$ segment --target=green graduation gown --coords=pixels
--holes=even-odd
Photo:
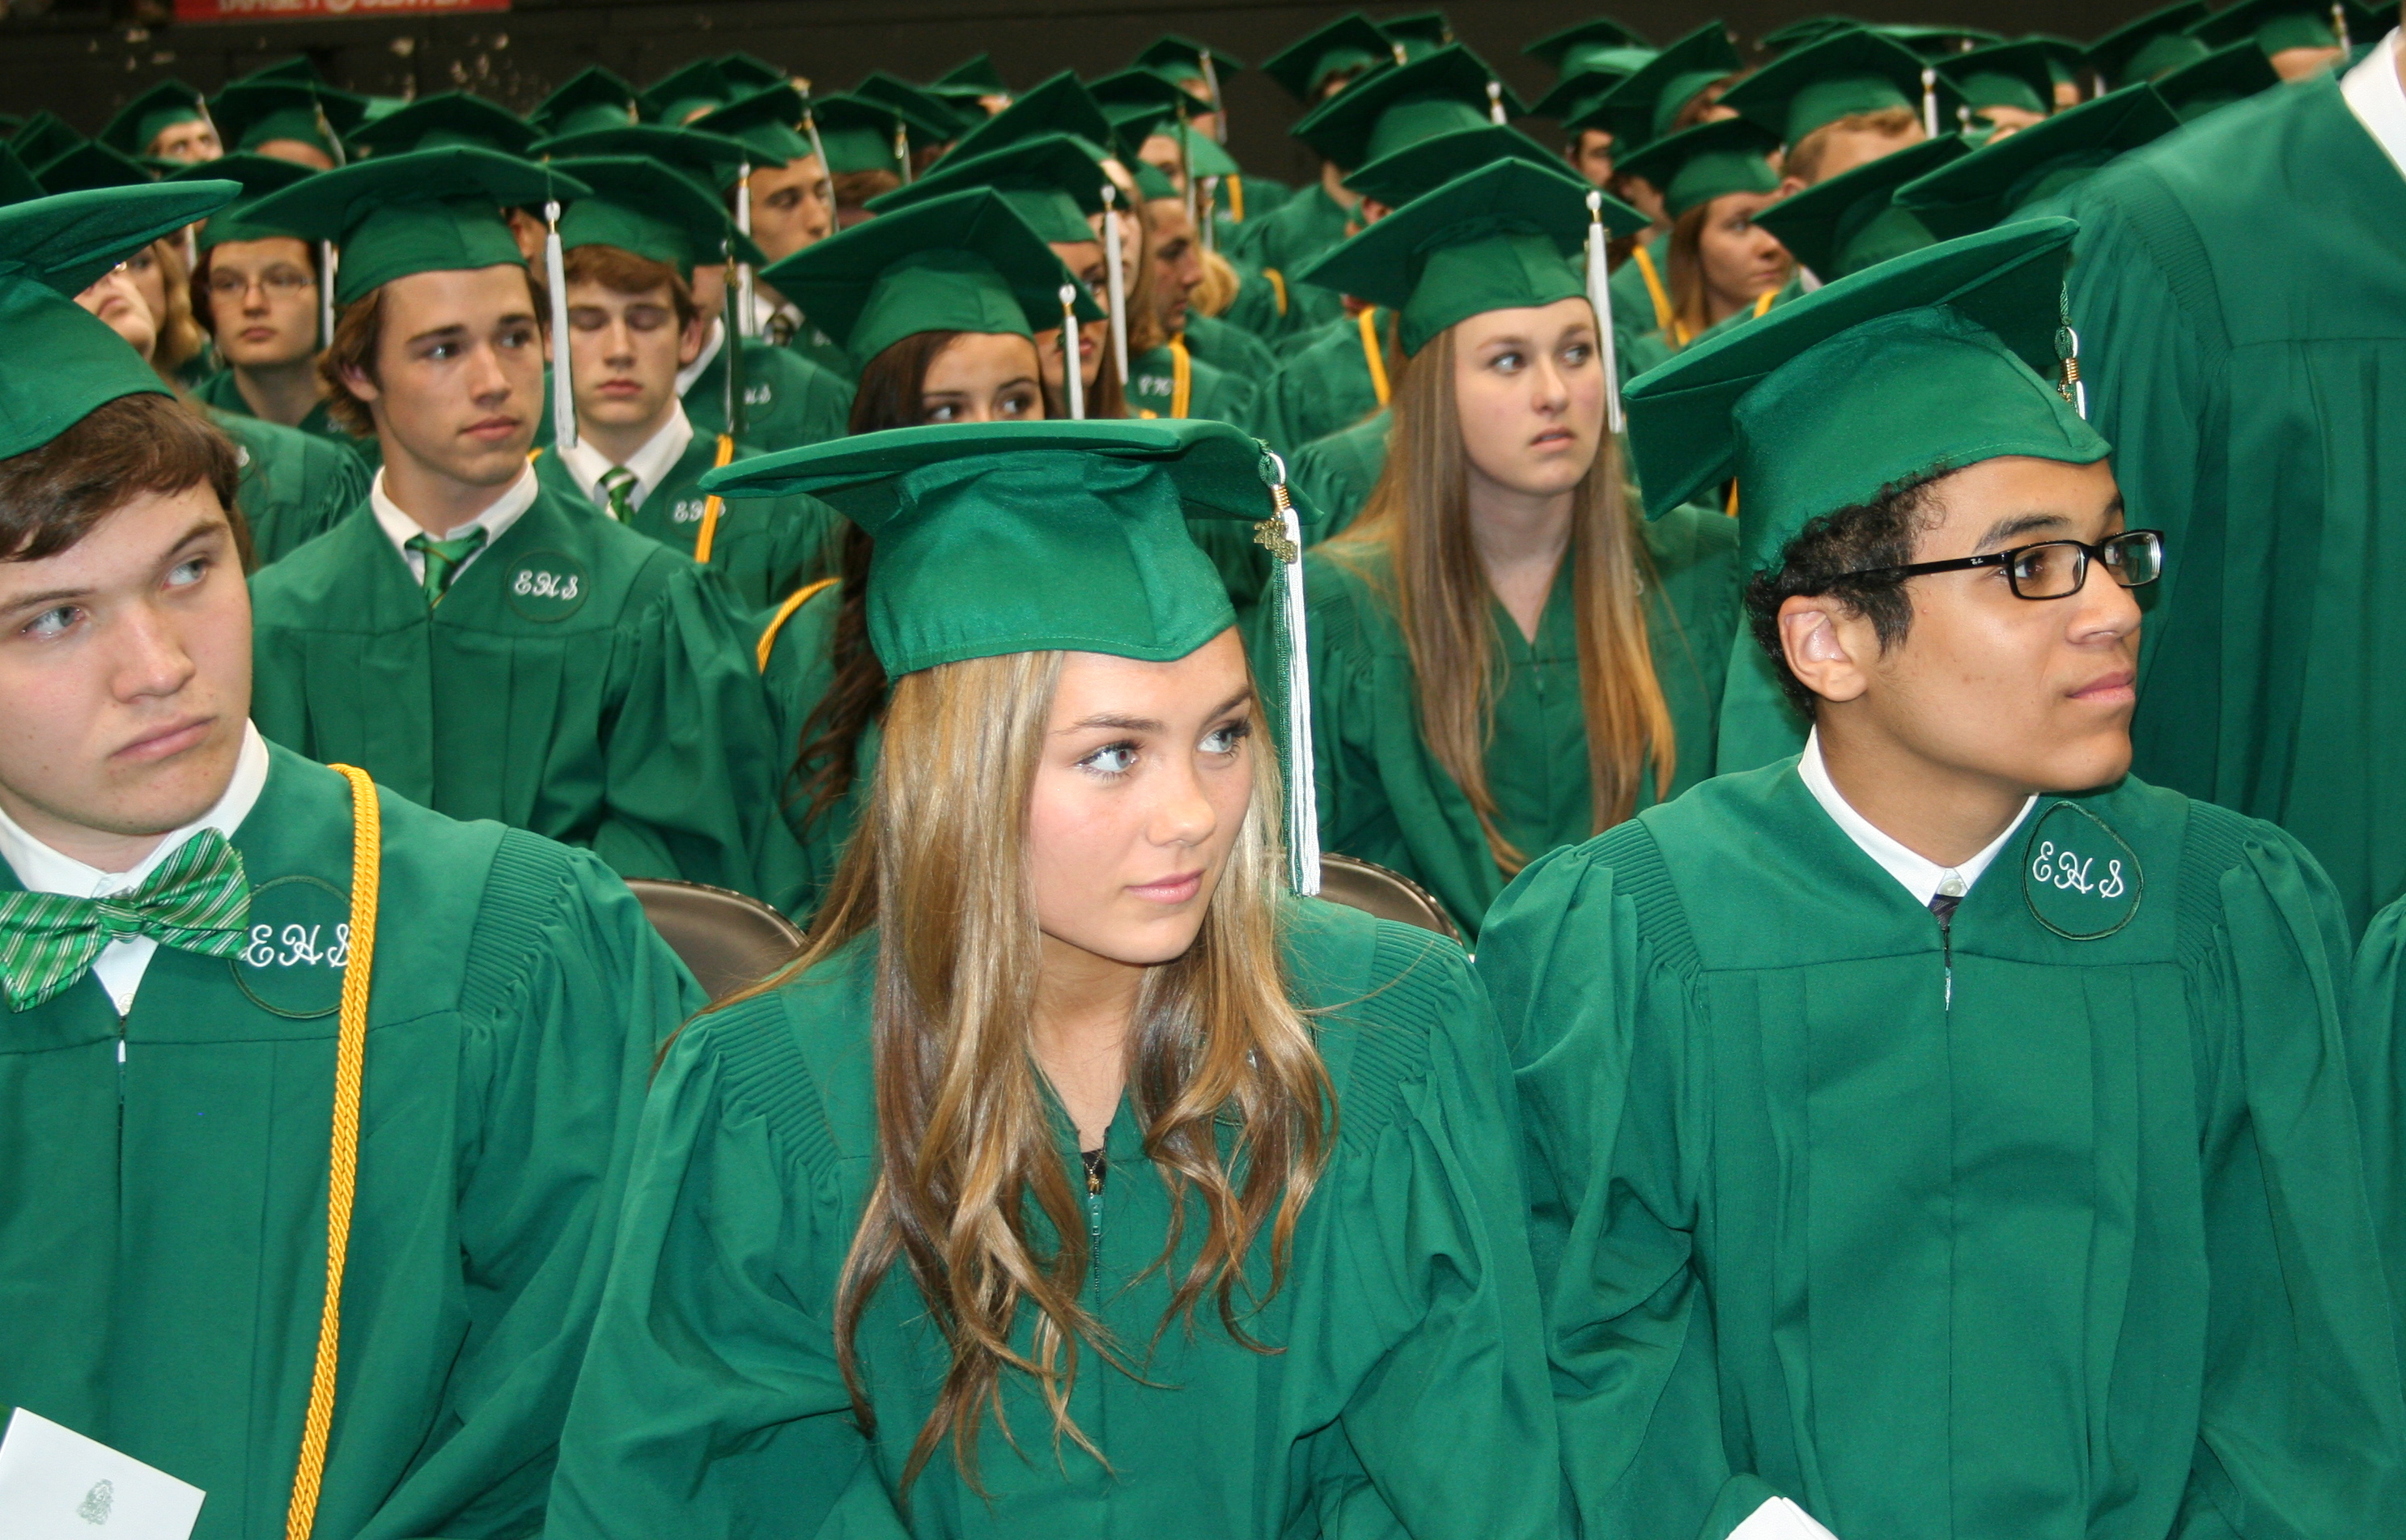
[[[1309,442],[1295,451],[1290,472],[1294,484],[1323,516],[1323,539],[1342,531],[1359,512],[1383,470],[1393,413],[1384,407],[1361,421]]]
[[[1378,360],[1379,375],[1374,376],[1370,343],[1366,341],[1359,316],[1349,316],[1324,328],[1309,345],[1286,358],[1263,392],[1262,436],[1277,448],[1297,447],[1362,421],[1386,404],[1377,380],[1384,377],[1384,355]],[[1381,307],[1374,309],[1373,330],[1381,348],[1394,323],[1394,312]]]
[[[783,770],[778,803],[802,858],[793,885],[771,899],[798,924],[806,926],[821,902],[870,794],[880,732],[873,721],[864,732],[856,754],[855,775],[846,794],[816,818],[809,818],[803,776],[795,773],[805,725],[834,682],[830,645],[842,591],[831,584],[814,594],[774,628],[762,674]]]
[[[603,1280],[654,1047],[703,999],[622,885],[591,857],[490,823],[453,823],[387,793],[356,1193],[343,1294],[338,1390],[315,1533],[365,1540],[504,1540],[539,1530],[557,1438]],[[325,1278],[328,1148],[352,851],[352,795],[341,777],[275,749],[266,787],[234,839],[253,888],[253,948],[231,961],[161,947],[123,1020],[92,977],[37,1009],[0,1018],[0,1406],[20,1405],[205,1490],[194,1540],[259,1540],[282,1534],[310,1387]]]
[[[715,573],[549,489],[462,572],[432,611],[398,551],[365,505],[326,535],[254,578],[254,718],[267,737],[317,759],[358,764],[400,792],[457,818],[488,818],[594,850],[623,875],[683,878],[764,895],[791,880],[792,850],[771,799],[780,770],[742,605]]]
[[[743,441],[772,452],[828,441],[846,435],[854,392],[852,380],[793,351],[759,338],[743,339]],[[727,353],[723,346],[685,392],[681,401],[698,434],[714,435],[726,431]]]
[[[1360,1533],[1550,1540],[1559,1533],[1559,1475],[1510,1133],[1508,1077],[1488,1012],[1458,949],[1437,938],[1315,901],[1296,901],[1282,925],[1295,998],[1309,1009],[1335,1092],[1339,1132],[1330,1164],[1299,1218],[1285,1283],[1246,1327],[1277,1352],[1240,1348],[1209,1312],[1159,1333],[1169,1285],[1199,1244],[1195,1208],[1171,1265],[1160,1268],[1171,1200],[1125,1101],[1107,1134],[1108,1180],[1088,1208],[1097,1263],[1083,1297],[1144,1378],[1083,1354],[1069,1412],[1111,1464],[1052,1439],[1040,1396],[1011,1378],[1001,1398],[1017,1449],[990,1425],[979,1447],[983,1501],[941,1449],[899,1507],[892,1493],[949,1359],[905,1268],[886,1277],[859,1323],[860,1369],[877,1413],[873,1438],[858,1431],[832,1347],[836,1282],[877,1170],[870,1037],[874,932],[785,988],[696,1021],[668,1053],[646,1110],[621,1247],[570,1419],[547,1537],[811,1535],[1174,1540]],[[1074,1129],[1057,1112],[1062,1163],[1083,1188]],[[1267,1293],[1267,1253],[1258,1247],[1248,1276]],[[1024,1316],[1013,1345],[1028,1351],[1033,1327]]]
[[[2272,827],[2131,780],[2099,795],[2045,798],[1943,926],[1816,802],[1790,762],[1718,780],[1527,870],[1490,912],[1479,956],[1518,1063],[1533,1216],[1569,1489],[1586,1533],[1715,1540],[1776,1491],[1842,1535],[1903,1540],[2181,1540],[2390,1534],[2406,1530],[2406,1405],[2379,1231],[2395,1222],[2396,1075],[2389,1041],[2345,1020],[2347,930],[2330,885],[2300,846]]]
[[[371,475],[381,466],[381,443],[372,434],[365,438],[356,437],[335,421],[322,400],[303,417],[295,431],[350,452]],[[234,370],[230,367],[219,370],[191,389],[194,398],[227,416],[261,421],[240,391]]]
[[[2357,925],[2406,885],[2406,699],[2395,672],[2406,651],[2406,546],[2395,537],[2406,480],[2406,265],[2397,259],[2397,233],[2406,228],[2406,178],[2351,112],[2328,75],[2239,102],[2120,159],[2072,191],[2064,209],[2081,223],[2069,290],[2092,417],[2111,443],[2131,525],[2166,530],[2167,572],[2150,594],[2133,736],[2138,770],[2151,779],[2282,824],[2328,868]]]
[[[1323,848],[1390,867],[1430,889],[1469,937],[1506,883],[1469,798],[1431,753],[1420,732],[1415,677],[1405,638],[1374,574],[1384,571],[1377,547],[1347,546],[1343,558],[1319,548],[1305,556],[1318,804]],[[1501,831],[1526,857],[1588,838],[1594,830],[1568,558],[1562,563],[1532,643],[1500,604],[1491,604],[1500,679],[1485,764]],[[1667,790],[1647,784],[1639,806],[1677,794],[1712,772],[1714,720],[1736,602],[1734,529],[1727,519],[1690,516],[1682,510],[1643,530],[1656,581],[1649,588],[1647,615],[1653,663],[1676,734],[1675,782]]]
[[[720,572],[749,610],[770,606],[806,583],[832,574],[842,517],[819,499],[798,494],[790,497],[723,499],[714,528],[709,567]],[[689,558],[695,555],[708,500],[698,483],[719,461],[720,436],[697,431],[683,455],[658,486],[645,494],[627,526]],[[542,451],[535,462],[538,480],[571,503],[588,500],[563,459],[557,452]],[[764,452],[745,444],[731,445],[730,461]]]
[[[1260,410],[1256,383],[1187,353],[1184,360],[1186,381],[1184,410],[1179,411],[1180,346],[1167,344],[1130,359],[1130,374],[1125,397],[1130,417],[1208,418],[1225,421],[1254,433]]]
[[[235,500],[250,533],[255,565],[273,563],[331,527],[367,498],[371,475],[357,457],[332,442],[251,417],[210,411],[210,420],[236,444],[243,462]]]
[[[1253,382],[1265,381],[1276,366],[1276,359],[1267,344],[1253,332],[1221,317],[1204,316],[1190,307],[1186,314],[1183,336],[1192,357]]]

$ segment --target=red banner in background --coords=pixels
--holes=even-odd
[[[457,13],[507,11],[510,0],[174,0],[174,18],[178,21],[260,21],[284,20],[378,19]]]

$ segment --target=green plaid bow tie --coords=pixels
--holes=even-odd
[[[249,891],[240,855],[221,832],[206,828],[186,841],[141,884],[126,893],[97,898],[21,891],[0,894],[0,983],[14,1012],[35,1009],[78,982],[110,942],[147,936],[166,946],[213,956],[234,956],[247,945]]]

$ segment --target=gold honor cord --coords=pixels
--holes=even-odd
[[[1192,375],[1191,359],[1183,335],[1170,337],[1168,346],[1172,356],[1173,384],[1169,417],[1182,418],[1190,416]]]
[[[1683,326],[1678,323],[1669,296],[1657,268],[1641,241],[1632,248],[1631,257],[1638,265],[1657,318],[1658,329],[1682,346],[1690,340]]]
[[[693,556],[696,564],[708,565],[713,548],[715,528],[723,507],[723,499],[713,493],[706,500]],[[730,434],[720,433],[717,438],[714,468],[723,468],[730,462],[735,442]]]
[[[802,587],[784,600],[759,638],[756,649],[758,670],[764,674],[772,653],[775,641],[785,625],[799,609],[821,591],[838,583],[838,578],[828,577],[817,580]]]
[[[364,770],[340,764],[330,767],[349,782],[354,815],[349,945],[340,999],[329,1181],[327,1261],[324,1300],[304,1433],[288,1515],[286,1540],[310,1540],[318,1503],[335,1397],[340,1322],[340,1302],[355,1194],[367,1017],[375,948],[380,860],[380,814],[373,782]]]
[[[1358,322],[1364,355],[1378,403],[1382,408],[1390,403],[1391,388],[1376,327],[1377,309],[1375,305],[1365,308],[1359,315]]]

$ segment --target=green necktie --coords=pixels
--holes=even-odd
[[[219,830],[205,828],[190,839],[139,885],[129,892],[97,898],[20,891],[0,894],[0,982],[12,1011],[25,1011],[42,1005],[78,982],[111,942],[147,936],[163,945],[213,956],[235,956],[247,946],[249,891],[240,854]]]
[[[635,512],[630,500],[638,479],[635,473],[622,466],[612,468],[600,477],[597,484],[607,495],[607,511],[620,523],[630,523]]]
[[[421,553],[424,561],[421,586],[431,607],[440,604],[462,564],[485,544],[488,531],[480,525],[464,536],[440,541],[422,533],[411,537],[404,548]]]

